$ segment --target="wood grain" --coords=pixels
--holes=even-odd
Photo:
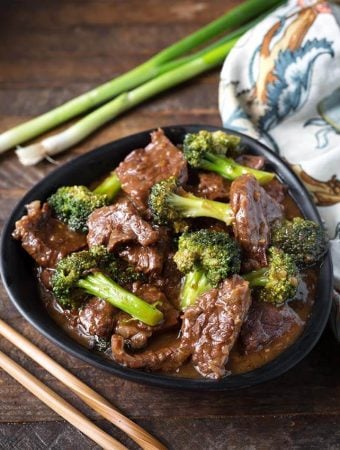
[[[339,439],[340,419],[333,416],[327,417],[316,415],[312,416],[276,416],[274,420],[266,417],[224,417],[195,419],[187,418],[179,421],[175,418],[160,419],[156,422],[151,420],[142,420],[138,423],[145,428],[153,428],[170,450],[207,449],[211,450],[230,449],[258,449],[265,450],[280,449],[337,450],[339,446]],[[91,450],[100,449],[83,435],[67,424],[59,422],[37,422],[32,423],[0,425],[0,436],[1,448],[5,450],[19,449],[24,450],[56,449]],[[114,436],[131,449],[138,449],[135,445],[123,435],[118,433]],[[104,422],[100,421],[95,423],[108,432],[112,433],[112,429]],[[333,433],[328,432],[333,429]]]
[[[90,420],[78,410],[68,403],[64,399],[17,363],[1,351],[0,353],[0,367],[35,396],[59,415],[92,440],[106,450],[127,450],[127,448],[118,441],[98,427]]]
[[[102,417],[123,431],[144,450],[166,450],[164,446],[145,430],[125,416],[104,398],[59,364],[16,330],[0,319],[0,334],[7,340],[39,365],[75,394],[88,406]],[[2,352],[0,352],[0,366],[10,375],[54,411],[74,425],[93,441],[106,448],[125,449],[118,441],[113,441],[111,437],[100,429],[95,427],[92,422],[75,409],[54,391],[48,387],[17,363]]]
[[[165,2],[158,0],[81,0],[36,0],[32,2],[14,0],[0,2],[0,131],[46,110],[134,66],[160,49],[216,17],[239,1],[214,0],[210,1],[180,0]],[[335,449],[340,447],[340,351],[331,334],[326,331],[317,346],[304,361],[277,380],[242,391],[221,394],[162,390],[125,381],[94,368],[67,354],[38,334],[19,314],[11,304],[2,286],[0,286],[0,316],[26,336],[58,362],[105,397],[122,411],[173,449],[270,449],[283,448],[306,449]],[[216,70],[144,104],[100,130],[83,143],[58,158],[60,164],[109,141],[144,129],[180,123],[220,124],[217,104],[218,74]],[[92,449],[97,447],[65,422],[4,373],[0,371],[0,449]],[[45,161],[36,167],[24,168],[20,166],[15,155],[11,152],[0,157],[0,226],[2,226],[16,203],[31,186],[55,167]],[[82,404],[56,380],[4,340],[0,340],[0,349],[22,365],[113,436],[130,448],[135,448],[133,443],[120,432]]]

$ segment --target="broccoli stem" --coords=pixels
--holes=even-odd
[[[93,191],[96,195],[97,194],[101,195],[106,194],[109,198],[111,201],[121,189],[121,183],[116,173],[112,172],[108,177],[104,179],[104,181],[97,186]]]
[[[266,275],[268,271],[267,267],[252,271],[242,276],[245,280],[249,282],[249,287],[253,287],[260,286],[258,287],[265,286],[268,282],[268,278]]]
[[[172,194],[169,197],[169,203],[181,212],[182,217],[188,218],[193,217],[210,217],[225,222],[227,225],[231,224],[234,218],[234,214],[229,204],[219,202],[197,197],[191,194],[182,195]]]
[[[96,296],[103,299],[114,306],[126,312],[136,319],[141,321],[147,325],[154,326],[160,323],[163,319],[163,313],[153,306],[120,286],[101,272],[97,272],[88,275],[77,282],[77,286],[83,289],[89,294]]]
[[[275,174],[270,172],[263,171],[247,167],[236,163],[233,159],[216,155],[208,151],[202,161],[201,166],[204,169],[215,172],[225,178],[232,181],[243,174],[253,174],[260,184],[266,184],[274,178]]]
[[[188,273],[185,277],[183,281],[180,294],[180,306],[182,310],[194,304],[199,296],[203,294],[212,288],[204,272],[196,270]],[[268,282],[267,272],[268,268],[263,268],[244,275],[243,276],[244,279],[249,282],[249,287],[260,287],[265,286]]]
[[[194,270],[196,271],[189,272],[185,277],[182,284],[180,295],[180,306],[182,310],[194,304],[197,298],[204,293],[211,289],[211,286],[204,272],[198,270]]]

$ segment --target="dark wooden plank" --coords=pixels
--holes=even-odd
[[[46,62],[51,60],[56,61],[55,70],[59,73],[67,73],[65,65],[70,57],[75,64],[81,56],[102,71],[103,66],[125,64],[132,58],[136,60],[144,56],[149,56],[198,28],[203,24],[219,16],[237,2],[229,1],[227,5],[219,1],[208,3],[183,2],[175,1],[165,12],[158,0],[143,2],[130,2],[128,7],[121,2],[102,3],[88,2],[89,6],[79,2],[35,2],[34,7],[24,2],[14,2],[2,11],[3,26],[0,32],[2,43],[0,50],[0,56],[6,63],[11,59],[20,64],[20,59],[24,58],[23,67],[26,61],[32,71],[30,78],[37,76],[44,76]],[[8,48],[11,48],[11,58],[8,58]],[[62,64],[58,64],[58,58],[62,58]]]
[[[171,417],[155,421],[151,420],[139,420],[138,423],[152,432],[171,450],[205,449],[214,450],[251,449],[268,450],[281,448],[294,449],[312,449],[335,450],[339,448],[340,440],[340,422],[339,417],[329,416],[316,416],[260,417],[243,417],[208,419],[193,419]],[[0,425],[0,445],[3,450],[21,450],[60,449],[89,450],[100,449],[96,445],[71,426],[62,422],[37,422],[33,423]],[[101,421],[95,423],[104,429],[131,449],[137,449],[137,446],[128,439],[119,430]]]
[[[226,2],[215,0],[196,2],[189,0],[182,1],[174,0],[165,6],[158,0],[146,0],[142,2],[135,0],[122,1],[102,0],[95,2],[88,0],[69,1],[65,0],[51,0],[47,2],[40,0],[29,3],[24,0],[15,0],[8,3],[3,16],[9,26],[13,24],[20,27],[34,29],[36,23],[43,24],[40,26],[50,29],[62,29],[77,26],[106,26],[121,24],[122,20],[129,25],[142,24],[169,24],[178,23],[182,25],[194,23],[198,27],[203,25],[221,15],[233,6],[240,2],[236,0],[230,0]],[[34,21],[31,19],[34,14]]]
[[[13,323],[30,339],[63,365],[125,412],[131,417],[140,419],[172,417],[176,410],[176,417],[186,418],[227,417],[247,415],[251,416],[300,415],[306,413],[328,414],[335,415],[340,413],[340,387],[338,381],[340,374],[340,361],[336,345],[329,333],[325,335],[315,349],[304,361],[276,380],[246,390],[222,393],[187,392],[168,390],[163,390],[125,381],[90,366],[67,354],[40,336],[14,311],[10,314],[1,311],[1,315]],[[6,389],[6,403],[1,407],[0,422],[14,422],[42,420],[56,420],[56,415],[4,373],[0,373],[0,389]],[[85,409],[65,387],[42,369],[30,361],[11,345],[1,341],[0,348],[70,401],[89,413],[90,417],[97,418],[96,414]],[[18,398],[20,394],[21,406],[19,410],[15,408]],[[5,305],[6,312],[12,308]]]

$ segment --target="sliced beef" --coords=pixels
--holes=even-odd
[[[79,250],[86,246],[86,236],[69,229],[66,224],[52,217],[50,208],[47,203],[41,205],[41,201],[35,201],[27,205],[27,214],[17,221],[15,229],[12,235],[16,239],[21,241],[23,247],[40,266],[53,268],[59,260],[72,252]]]
[[[147,207],[147,201],[150,189],[155,183],[171,176],[175,176],[182,182],[187,181],[187,164],[181,151],[170,142],[160,129],[151,133],[151,143],[144,149],[138,149],[129,154],[116,170],[116,172],[122,184],[122,188],[131,198],[137,207],[143,210]]]
[[[239,334],[243,322],[247,314],[251,303],[250,292],[247,282],[242,278],[236,275],[231,278],[224,281],[218,289],[213,289],[200,297],[196,304],[186,309],[183,316],[182,333],[182,339],[181,346],[185,349],[190,348],[192,355],[192,361],[197,371],[202,375],[209,378],[217,379],[221,377],[225,374],[225,365],[229,357],[229,354]]]
[[[229,200],[230,182],[225,179],[219,175],[211,172],[201,172],[198,174],[199,178],[199,183],[196,192],[198,196],[206,198],[212,200]]]
[[[268,246],[270,238],[270,224],[274,221],[281,218],[283,214],[283,207],[271,197],[266,192],[259,184],[253,175],[246,174],[237,178],[231,185],[230,198],[230,203],[235,215],[234,228],[234,233],[236,238],[245,251],[254,269],[260,267],[267,266],[266,250]]]
[[[240,335],[240,346],[246,354],[262,350],[266,346],[270,344],[277,339],[282,337],[286,334],[291,333],[295,328],[298,332],[301,328],[303,322],[295,311],[290,306],[286,304],[281,307],[277,307],[269,303],[253,301],[247,317],[242,327]]]
[[[157,302],[157,308],[162,311],[164,315],[164,319],[162,324],[152,327],[154,331],[163,331],[167,329],[172,328],[178,324],[179,314],[178,310],[170,303],[164,293],[156,286],[151,284],[136,282],[132,287],[132,292],[136,295],[142,298],[148,302],[153,304]]]
[[[99,337],[107,339],[111,336],[114,324],[114,317],[117,311],[113,306],[104,300],[96,297],[92,297],[92,298],[88,300],[86,304],[80,309],[78,318],[79,324],[85,332],[87,334],[91,335],[95,335]]]
[[[116,322],[114,330],[114,335],[119,335],[123,340],[124,344],[130,349],[139,349],[144,348],[147,344],[149,339],[152,335],[152,327],[148,326],[137,320],[133,320],[130,315],[120,311],[116,318]]]
[[[228,359],[229,353],[239,334],[241,327],[250,305],[250,294],[247,282],[237,275],[223,282],[219,289],[214,289],[203,295],[198,299],[197,304],[186,309],[183,318],[181,333],[181,338],[176,340],[172,345],[154,351],[150,350],[136,354],[128,354],[124,348],[124,340],[121,336],[113,335],[111,340],[113,358],[116,362],[132,368],[141,368],[152,370],[173,371],[182,365],[190,356],[197,371],[205,377],[218,379],[225,374],[225,365]]]
[[[167,257],[165,261],[163,270],[162,277],[157,280],[157,283],[161,288],[170,302],[175,308],[179,309],[179,299],[181,283],[182,275],[178,269],[173,259],[173,253],[168,253]]]
[[[160,252],[156,246],[149,246],[145,247],[135,244],[137,245],[130,245],[126,246],[123,250],[119,252],[119,256],[126,261],[131,265],[135,267],[137,271],[142,272],[148,275],[154,273],[159,273],[162,271],[163,263],[163,256]]]
[[[129,368],[139,369],[141,368],[154,371],[159,370],[167,363],[170,371],[170,360],[174,359],[176,362],[178,357],[178,345],[169,346],[156,350],[148,350],[141,353],[129,354],[125,349],[124,344],[124,340],[121,336],[114,334],[111,339],[111,346],[113,359],[118,363]],[[178,367],[182,364],[173,364]]]
[[[52,290],[52,276],[54,272],[54,269],[52,268],[43,268],[39,267],[38,270],[38,277],[43,286],[48,290]]]
[[[69,327],[72,329],[76,330],[78,328],[79,320],[79,309],[77,308],[73,308],[71,309],[67,309],[63,311],[63,315],[66,319]]]
[[[236,158],[237,163],[247,167],[259,170],[263,169],[263,168],[265,164],[265,158],[262,156],[246,154],[242,154]]]
[[[132,287],[132,292],[139,297],[152,304],[157,302],[157,308],[163,312],[164,316],[164,321],[159,325],[151,327],[138,320],[133,320],[130,315],[123,312],[120,312],[116,317],[115,327],[114,332],[123,338],[125,343],[129,348],[138,349],[145,347],[149,338],[154,334],[158,334],[168,330],[177,326],[179,319],[179,313],[168,301],[166,297],[156,286],[149,284],[134,283]]]
[[[157,243],[149,246],[144,246],[137,244],[133,244],[125,246],[119,250],[119,256],[135,268],[137,272],[141,272],[147,275],[158,275],[162,272],[164,261],[168,252],[170,241],[168,230],[164,227],[161,227],[157,229],[159,236]]]
[[[287,186],[279,181],[276,177],[274,179],[264,185],[263,187],[267,193],[268,194],[279,203],[281,203],[284,201],[286,193],[287,193]]]
[[[141,218],[138,212],[132,203],[125,199],[112,205],[96,209],[89,217],[87,224],[89,229],[87,240],[89,247],[97,245],[105,245],[109,251],[115,250],[118,245],[132,242],[136,242],[143,246],[147,246],[153,244],[159,240],[159,232],[153,228],[151,224]]]

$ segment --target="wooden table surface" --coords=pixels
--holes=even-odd
[[[160,49],[220,15],[238,1],[215,0],[211,1],[177,0],[166,2],[159,0],[49,0],[30,1],[2,1],[0,5],[0,131],[13,126],[105,81],[143,61]],[[4,289],[0,287],[0,315],[8,322],[72,372],[102,394],[127,415],[147,429],[173,449],[276,449],[280,448],[327,449],[340,448],[340,369],[339,348],[328,329],[316,347],[305,360],[277,380],[246,390],[226,393],[181,392],[143,386],[114,377],[70,356],[44,338],[20,316],[10,302]],[[220,124],[217,103],[219,71],[215,70],[152,100],[110,124],[58,159],[60,164],[111,140],[148,128],[180,123]],[[9,377],[0,371],[0,449],[92,449],[97,447]],[[16,203],[32,185],[42,178],[55,167],[46,161],[33,168],[23,168],[12,151],[0,158],[0,222],[2,226]],[[136,448],[125,436],[85,407],[57,381],[2,339],[0,348],[83,411],[94,421],[131,448]]]

